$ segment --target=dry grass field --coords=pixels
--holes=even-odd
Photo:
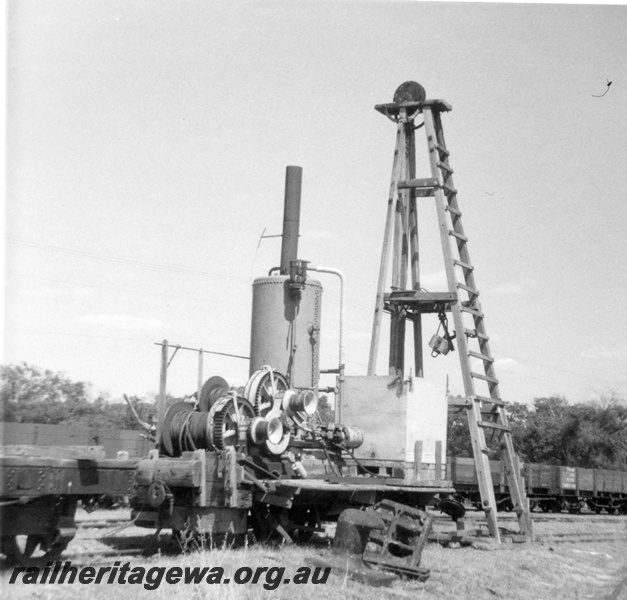
[[[430,543],[423,554],[422,565],[431,569],[431,578],[425,583],[398,580],[390,588],[373,588],[348,579],[339,560],[325,584],[285,584],[266,590],[263,570],[257,584],[237,584],[233,582],[217,584],[169,584],[164,580],[153,590],[130,584],[9,584],[11,570],[5,569],[0,576],[0,587],[4,598],[17,599],[35,598],[39,600],[66,598],[79,600],[90,599],[152,600],[221,598],[239,600],[258,598],[323,600],[336,598],[360,600],[390,599],[397,598],[455,600],[505,599],[512,600],[627,600],[627,588],[617,592],[620,583],[627,575],[627,517],[592,515],[576,517],[565,515],[538,515],[535,528],[539,541],[534,544],[482,544],[480,548],[446,548]],[[319,538],[311,545],[296,547],[274,547],[253,545],[237,549],[208,550],[180,555],[173,553],[169,533],[163,533],[158,539],[148,531],[131,526],[119,531],[112,527],[88,527],[88,523],[127,516],[123,511],[100,511],[90,515],[80,514],[83,525],[63,557],[74,565],[113,566],[115,561],[129,562],[131,568],[183,568],[223,567],[226,579],[243,567],[272,569],[273,578],[284,568],[281,578],[291,577],[314,557],[330,556],[329,539]],[[507,515],[503,520],[506,527],[512,520]],[[469,520],[479,517],[471,513]]]

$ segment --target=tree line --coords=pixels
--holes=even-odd
[[[525,462],[589,468],[627,470],[627,402],[615,394],[593,401],[571,404],[562,396],[535,398],[532,406],[520,403],[505,405],[515,447],[520,459]],[[459,413],[448,418],[448,453],[453,456],[470,457],[472,453],[466,414]],[[491,458],[497,458],[499,444],[495,443]],[[486,431],[488,439],[491,434]]]
[[[14,365],[0,366],[0,396],[1,400],[0,419],[6,422],[51,424],[83,426],[117,429],[142,429],[124,400],[110,401],[102,394],[94,396],[89,383],[73,381],[61,373],[43,369],[24,363]],[[130,399],[142,420],[149,421],[156,415],[156,403],[148,399],[131,396]]]

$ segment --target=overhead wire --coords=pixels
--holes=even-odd
[[[91,284],[81,282],[65,280],[47,277],[43,277],[14,273],[8,273],[7,280],[15,277],[45,281],[98,289],[104,289],[152,296],[157,297],[180,299],[217,304],[222,304],[232,306],[243,306],[247,307],[251,303],[239,303],[231,301],[223,301],[217,300],[213,297],[201,298],[187,296],[149,292],[145,290],[137,289],[121,288],[110,286]]]
[[[4,329],[8,331],[19,331],[29,333],[43,334],[90,338],[107,339],[122,341],[129,341],[145,343],[149,342],[154,343],[154,336],[143,338],[131,338],[125,337],[74,333],[59,331],[54,331],[38,329],[33,329],[14,327],[9,326]],[[227,353],[215,351],[204,350],[204,352],[211,354],[216,354],[229,357],[238,358],[245,358],[247,357],[236,355],[233,353]]]
[[[87,250],[49,244],[16,238],[8,236],[6,241],[45,250],[51,250],[57,252],[84,257],[92,259],[103,260],[124,264],[136,265],[158,270],[162,270],[201,275],[211,278],[249,282],[249,279],[232,275],[227,275],[214,273],[204,270],[165,264],[131,258],[105,253],[100,253]]]

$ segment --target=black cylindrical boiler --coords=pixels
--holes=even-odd
[[[289,277],[281,275],[257,278],[253,284],[253,300],[250,359],[250,375],[264,365],[271,366],[286,376],[291,387],[317,391],[319,375],[319,337],[320,327],[322,287],[318,281],[308,279],[298,294],[294,294]]]

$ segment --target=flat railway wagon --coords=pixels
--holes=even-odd
[[[0,522],[3,553],[13,561],[25,562],[35,555],[48,560],[56,558],[75,534],[74,516],[78,502],[106,494],[129,496],[133,524],[154,530],[169,529],[183,546],[200,538],[212,542],[244,540],[251,528],[257,539],[279,538],[288,543],[306,540],[321,527],[321,521],[336,520],[345,508],[372,506],[383,500],[400,502],[414,509],[423,509],[438,496],[449,496],[455,491],[446,477],[446,392],[443,382],[393,375],[346,376],[341,345],[338,366],[325,372],[335,375],[335,386],[325,389],[336,394],[336,423],[325,424],[314,418],[318,401],[322,285],[309,275],[313,272],[342,273],[335,269],[313,267],[297,258],[301,176],[301,167],[287,167],[281,265],[253,282],[252,317],[248,379],[243,386],[231,386],[220,376],[211,376],[187,400],[166,405],[167,370],[179,347],[162,342],[156,445],[140,458],[107,458],[101,447],[5,446],[0,456]],[[202,350],[186,348],[199,354],[199,381]],[[426,514],[422,513],[421,526],[426,523]]]
[[[138,458],[146,455],[154,445],[138,431],[45,424],[0,422],[0,550],[10,562],[21,563],[32,560],[54,560],[62,553],[76,533],[75,512],[80,503],[87,510],[98,507],[109,507],[133,494],[135,473]]]
[[[96,446],[66,446],[2,445],[0,449],[0,550],[10,562],[23,563],[32,559],[53,560],[59,557],[76,533],[75,514],[79,500],[88,506],[105,495],[127,496],[132,494],[137,461],[124,458],[106,458],[104,448]]]
[[[531,509],[538,508],[544,512],[560,512],[567,509],[570,513],[576,514],[586,507],[597,513],[604,511],[610,514],[627,514],[627,472],[602,469],[592,469],[527,463],[520,465]],[[480,508],[481,502],[473,460],[468,458],[448,458],[448,471],[459,501],[467,501]],[[502,463],[498,461],[490,461],[495,494],[499,510],[511,510],[512,505]]]
[[[448,495],[454,491],[444,474],[447,408],[445,387],[426,380],[386,375],[346,376],[341,343],[337,368],[320,370],[320,330],[323,287],[312,273],[342,274],[336,269],[312,266],[297,258],[302,168],[289,166],[286,171],[285,203],[280,266],[253,281],[249,379],[242,387],[232,386],[216,374],[198,388],[196,401],[158,407],[157,448],[138,463],[135,495],[130,499],[135,526],[171,530],[183,543],[196,537],[241,539],[250,527],[258,539],[279,538],[288,543],[307,539],[326,521],[336,520],[344,509],[372,506],[385,498],[418,509],[426,507],[438,494]],[[327,389],[336,396],[335,423],[321,423],[316,417],[320,372],[335,375],[335,386]],[[179,347],[164,341],[162,347],[160,398],[164,399],[168,366]]]

